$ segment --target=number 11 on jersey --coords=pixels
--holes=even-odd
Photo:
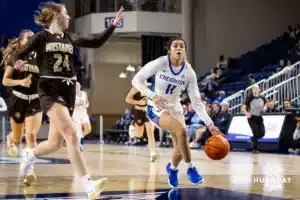
[[[177,87],[176,85],[168,84],[167,88],[165,93],[168,94],[173,94],[174,89]]]

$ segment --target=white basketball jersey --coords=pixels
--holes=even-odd
[[[176,105],[180,104],[180,96],[185,89],[186,89],[188,81],[187,80],[187,67],[188,67],[186,62],[183,62],[181,66],[176,68],[172,66],[168,56],[164,56],[162,60],[161,66],[161,70],[158,71],[152,78],[151,90],[156,94],[160,95],[164,97],[168,100],[170,106],[176,104]]]
[[[86,92],[82,91],[81,90],[81,94],[80,96],[76,95],[75,108],[75,109],[80,110],[86,110],[86,106],[87,96]]]
[[[150,100],[156,95],[162,96],[167,99],[168,104],[166,109],[171,110],[177,110],[183,112],[180,102],[181,100],[181,95],[184,90],[187,90],[189,97],[196,112],[203,122],[207,125],[213,122],[207,113],[206,107],[202,102],[200,96],[196,73],[188,62],[183,61],[182,65],[178,67],[173,67],[170,60],[170,56],[162,56],[146,64],[134,77],[132,81],[133,86],[137,88],[142,94],[146,95],[149,99],[148,104],[155,107],[154,102]],[[152,76],[152,82],[151,89],[147,88],[147,86],[143,83]]]

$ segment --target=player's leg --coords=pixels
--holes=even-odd
[[[89,174],[88,174],[84,159],[83,160],[83,155],[79,148],[79,143],[75,128],[71,116],[70,118],[69,110],[64,106],[55,102],[51,107],[47,113],[51,122],[55,125],[56,130],[60,132],[66,142],[69,157],[72,165],[76,174],[80,177],[83,182],[83,184],[87,193],[91,199],[97,198],[98,194],[102,191],[107,182],[107,179],[102,179],[96,182],[93,182]],[[37,156],[42,155],[42,150],[40,144],[34,148],[32,152],[30,152],[25,156],[23,157],[25,161],[22,161],[23,167],[22,171],[26,174],[27,173],[26,169],[30,168],[30,167]],[[47,147],[50,145],[46,145]]]
[[[187,174],[190,181],[194,184],[198,184],[203,182],[203,178],[200,176],[195,167],[194,168],[191,162],[191,153],[188,142],[187,130],[185,125],[182,119],[180,119],[184,117],[178,117],[169,112],[163,112],[160,117],[159,122],[161,128],[169,130],[172,134],[172,139],[174,144],[175,141],[174,148],[174,152],[172,162],[172,163],[175,168],[179,159],[180,161],[179,155],[181,155],[183,160],[185,161],[187,169]],[[175,147],[177,146],[178,148]]]
[[[147,132],[148,144],[150,152],[150,161],[153,162],[157,159],[157,155],[155,151],[155,142],[154,131],[154,127],[153,123],[148,121],[149,122],[145,122],[146,132]]]
[[[139,145],[142,143],[142,139],[144,134],[144,131],[145,127],[143,123],[136,122],[134,126],[135,126],[135,135],[136,141],[133,143]]]
[[[24,125],[24,123],[16,123],[14,119],[12,118],[10,118],[11,131],[7,136],[7,150],[9,155],[13,157],[17,156],[18,150],[16,146],[16,144],[20,143],[22,139],[23,135]]]
[[[27,148],[33,149],[37,144],[36,138],[38,133],[41,126],[42,118],[42,112],[38,112],[32,116],[26,117],[25,120],[26,139]]]
[[[82,136],[86,136],[90,134],[92,129],[91,126],[90,120],[88,115],[87,112],[85,112],[82,119],[83,133],[84,135]]]
[[[8,104],[8,110],[10,118],[11,131],[12,132],[7,135],[7,146],[8,154],[11,156],[17,156],[18,152],[18,147],[17,149],[16,144],[18,144],[22,141],[24,128],[24,111],[26,110],[23,108],[27,106],[27,102],[24,100],[20,99],[13,95],[13,96],[10,97]]]
[[[57,151],[61,146],[63,139],[62,135],[58,132],[53,123],[52,124],[50,120],[48,139],[45,141],[41,142],[38,146],[38,148],[34,148],[34,152],[33,153],[34,157],[37,157],[42,155],[46,155],[53,152]],[[29,127],[28,131],[32,130],[31,133],[37,131],[35,130],[39,129],[38,125],[35,125],[34,122],[35,120],[37,123],[41,120],[38,118],[42,118],[42,114],[40,117],[40,113],[37,113],[36,115],[29,117],[25,123],[27,128],[28,127]],[[35,177],[33,166],[31,166],[31,168],[27,174],[24,180],[24,184],[28,186],[32,185],[36,180],[36,175]],[[28,153],[30,153],[33,146],[36,141],[36,134],[27,138],[26,136],[27,147],[29,147],[23,151],[23,154]],[[22,170],[22,165],[21,168]]]

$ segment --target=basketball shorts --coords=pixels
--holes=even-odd
[[[143,124],[149,122],[149,120],[146,115],[146,111],[143,110],[133,109],[133,113],[132,111],[133,116],[133,120],[134,124],[136,124],[139,126],[145,125]]]
[[[79,123],[81,124],[86,123],[90,123],[90,120],[88,114],[86,110],[81,111],[77,111],[76,108],[73,113],[72,118],[75,123]]]
[[[40,103],[40,101],[37,94],[33,95],[26,95],[19,92],[13,91],[12,92],[12,93],[8,100],[8,110],[9,116],[13,119],[15,123],[19,124],[24,123],[26,117],[29,117],[34,115],[42,111]]]
[[[153,123],[159,127],[159,123],[160,117],[165,111],[167,111],[174,115],[176,117],[182,122],[185,123],[185,120],[181,106],[171,106],[166,109],[158,109],[156,106],[152,105],[147,105],[147,108],[146,115]]]
[[[38,87],[38,91],[40,99],[42,110],[46,113],[51,107],[54,103],[58,103],[68,108],[70,115],[71,116],[72,116],[74,109],[76,94],[76,79],[65,79],[51,78],[47,78],[41,77],[39,80]]]

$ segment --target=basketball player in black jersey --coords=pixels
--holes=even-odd
[[[114,31],[117,25],[122,18],[121,16],[123,8],[119,10],[113,22],[112,26],[108,28],[99,35],[87,37],[83,38],[71,33],[67,32],[70,18],[64,5],[52,2],[46,2],[36,18],[36,23],[48,28],[36,33],[32,39],[27,45],[16,57],[15,68],[20,69],[25,65],[24,59],[31,51],[36,51],[38,64],[40,71],[40,78],[38,84],[39,95],[42,108],[48,116],[50,120],[50,127],[48,140],[43,142],[36,146],[33,150],[27,149],[23,150],[22,160],[20,168],[21,176],[27,175],[34,162],[37,157],[51,153],[58,150],[65,139],[67,145],[68,155],[75,172],[81,179],[89,199],[96,199],[107,183],[107,179],[104,178],[94,182],[88,173],[82,152],[80,150],[79,141],[77,136],[76,129],[71,117],[75,102],[76,82],[76,76],[73,61],[73,47],[97,48],[103,45],[107,41]]]
[[[154,129],[154,125],[149,120],[146,115],[147,99],[147,97],[142,95],[137,89],[133,87],[131,89],[127,95],[126,100],[125,98],[126,103],[134,105],[133,114],[134,115],[133,122],[134,120],[135,133],[136,137],[142,137],[144,133],[144,128],[146,127],[147,136],[148,138],[148,142],[150,153],[150,161],[152,162],[156,161],[157,157],[157,155],[155,152],[155,146]]]
[[[23,134],[24,124],[25,126],[27,148],[33,149],[37,144],[36,137],[41,125],[42,117],[40,102],[38,97],[37,82],[39,75],[39,69],[36,64],[36,56],[35,52],[31,52],[29,56],[26,58],[27,62],[22,70],[17,70],[13,68],[12,58],[14,54],[21,50],[27,42],[29,38],[33,36],[33,32],[29,30],[23,30],[18,38],[10,42],[3,55],[3,63],[5,67],[5,71],[2,82],[4,86],[13,87],[8,102],[8,108],[12,132],[7,137],[7,147],[9,155],[15,157],[18,151],[16,144],[21,142]],[[35,176],[32,170],[25,179],[24,183],[28,185],[35,181]]]

